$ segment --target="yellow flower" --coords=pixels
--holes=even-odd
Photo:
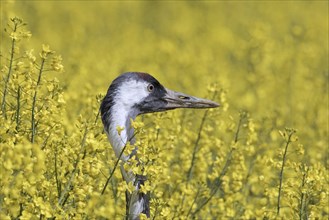
[[[117,125],[116,129],[119,135],[121,135],[121,133],[124,129],[124,127],[118,126]]]

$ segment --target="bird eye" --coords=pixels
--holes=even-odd
[[[154,90],[154,86],[151,84],[150,83],[147,87],[147,89],[150,93],[151,92]]]
[[[180,100],[181,99],[187,100],[191,98],[184,96],[183,96],[179,96]]]

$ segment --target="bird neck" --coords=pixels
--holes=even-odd
[[[133,135],[135,131],[131,125],[131,120],[134,120],[138,114],[138,112],[130,108],[121,103],[116,103],[118,104],[113,105],[111,109],[107,118],[107,123],[106,132],[109,140],[114,150],[117,157],[119,157],[124,146],[129,142],[132,144],[134,143]],[[126,160],[130,158],[124,154],[121,159]]]

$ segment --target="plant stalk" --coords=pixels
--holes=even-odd
[[[294,131],[291,131],[288,135],[288,140],[287,138],[284,152],[282,160],[282,164],[279,176],[279,180],[280,180],[278,193],[277,204],[277,216],[279,216],[281,207],[281,199],[282,191],[283,177],[284,169],[287,157],[288,147],[291,142],[291,138],[294,133]]]
[[[36,129],[35,115],[35,111],[37,96],[37,91],[41,81],[41,77],[43,70],[46,58],[42,58],[41,64],[40,68],[37,82],[33,98],[31,114],[31,143],[34,143],[35,139]]]
[[[5,85],[2,100],[1,108],[2,114],[5,117],[3,118],[7,118],[6,111],[6,98],[8,90],[8,87],[12,71],[14,58],[15,49],[15,45],[16,41],[14,37],[12,40],[10,60],[7,77],[5,79]],[[14,26],[13,32],[16,32],[17,30],[18,25],[16,22]]]
[[[216,180],[214,180],[214,186],[217,186],[212,191],[209,197],[205,200],[202,203],[192,214],[193,219],[194,218],[196,213],[197,213],[210,201],[220,188],[220,183],[222,178],[226,173],[232,160],[233,153],[235,149],[235,148],[232,147],[228,154],[223,168],[220,174]],[[240,115],[240,117],[236,132],[235,131],[234,141],[235,145],[238,141],[239,133],[240,133],[240,129],[242,124],[242,121],[246,116],[245,112]]]

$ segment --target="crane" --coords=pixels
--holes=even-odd
[[[134,130],[131,125],[131,120],[133,120],[139,115],[147,113],[166,111],[178,108],[214,108],[220,106],[216,102],[188,95],[170,90],[162,86],[154,77],[147,73],[137,72],[128,72],[122,74],[114,80],[109,87],[100,107],[101,117],[105,132],[117,158],[125,162],[129,161],[132,155],[121,154],[127,142],[134,145]],[[148,217],[150,216],[149,195],[138,191],[147,178],[145,176],[135,175],[130,171],[125,169],[121,163],[120,168],[124,180],[128,183],[132,182],[135,188],[134,192],[130,193],[126,190],[126,219],[139,219],[139,215],[143,213]],[[123,129],[120,133],[117,129],[119,127]],[[138,149],[136,147],[134,151],[136,153]]]

